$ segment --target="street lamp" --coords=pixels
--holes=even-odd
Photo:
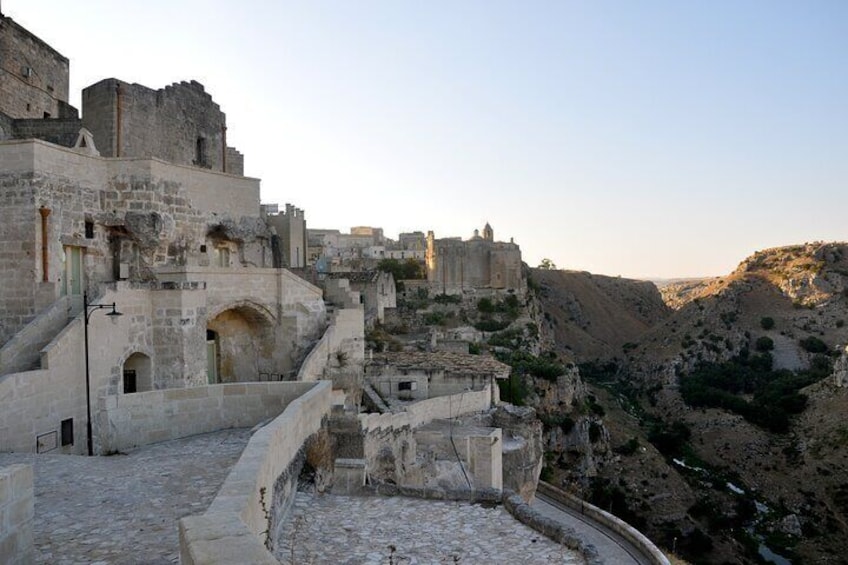
[[[86,392],[87,414],[87,445],[88,455],[93,457],[93,442],[90,391],[89,343],[89,334],[88,329],[90,316],[95,310],[111,308],[111,311],[105,314],[115,320],[117,316],[123,315],[116,310],[116,303],[108,304],[90,304],[88,301],[87,291],[83,295],[84,307],[84,331],[85,353],[85,372]]]

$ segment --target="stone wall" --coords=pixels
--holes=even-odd
[[[335,311],[331,324],[303,362],[298,375],[298,380],[312,381],[328,377],[333,369],[346,368],[361,374],[364,357],[364,336],[363,313],[362,308],[348,308]]]
[[[0,14],[0,52],[3,56],[0,66],[0,112],[15,118],[30,118],[59,117],[68,100],[69,90],[69,63],[67,59],[47,44],[9,18]]]
[[[549,497],[563,504],[605,527],[617,533],[638,548],[647,559],[649,563],[656,565],[670,565],[668,558],[643,534],[619,518],[591,504],[586,502],[547,483],[541,481],[538,486],[539,493]]]
[[[4,565],[28,565],[34,562],[34,551],[33,547],[34,537],[33,530],[34,508],[33,479],[33,470],[31,465],[14,465],[0,469],[0,556]]]
[[[428,232],[426,260],[427,276],[431,291],[436,293],[457,294],[468,290],[479,289],[513,290],[520,293],[525,291],[521,270],[521,254],[519,246],[512,242],[493,242],[493,235],[490,230],[485,238],[476,236],[466,241],[456,238],[435,239],[434,232]]]
[[[367,471],[373,482],[404,485],[423,486],[434,473],[432,463],[418,461],[418,456],[428,451],[434,458],[438,447],[444,448],[448,436],[441,430],[420,436],[421,428],[437,420],[449,420],[485,411],[491,407],[491,392],[488,387],[483,390],[424,400],[408,405],[402,412],[359,414],[360,433],[363,441],[362,454],[366,462]],[[478,438],[471,439],[466,433],[463,440],[457,433],[457,441],[467,469],[473,454],[476,458],[474,467],[477,477],[471,483],[483,487],[501,487],[500,458],[495,462],[491,456],[487,472],[485,458],[478,449],[487,446],[490,450],[494,444],[488,437],[478,446]],[[461,487],[468,488],[462,476],[458,474],[456,483]],[[456,460],[452,450],[449,457],[444,460]],[[447,453],[446,449],[441,449],[442,454]],[[500,441],[496,449],[500,452]],[[480,435],[488,435],[491,430]]]
[[[115,79],[105,79],[83,90],[83,125],[93,133],[95,143],[102,155],[112,157],[156,157],[172,163],[210,169],[239,175],[243,175],[243,157],[235,151],[229,152],[226,143],[226,117],[200,83],[195,81],[175,83],[157,91],[138,84],[131,84]]]
[[[68,323],[71,316],[71,302],[68,296],[56,301],[28,324],[0,349],[0,375],[35,369],[39,366],[40,352]]]
[[[313,383],[310,390],[289,404],[282,414],[254,434],[250,441],[205,514],[180,519],[180,562],[184,565],[239,563],[272,564],[279,563],[268,550],[274,546],[276,533],[271,525],[281,523],[286,517],[280,512],[290,506],[293,491],[288,491],[288,498],[274,491],[279,478],[285,475],[291,476],[308,438],[319,431],[330,410],[332,393],[330,382]]]
[[[66,147],[73,147],[82,127],[82,121],[74,116],[63,119],[58,118],[50,119],[14,119],[13,137],[17,139],[39,139]]]
[[[0,272],[4,272],[0,293],[0,345],[6,341],[61,295],[67,278],[64,268],[66,246],[82,249],[85,275],[82,284],[93,290],[100,281],[114,281],[122,263],[128,279],[151,280],[153,267],[163,264],[187,265],[208,262],[210,225],[232,224],[237,267],[247,262],[239,254],[251,257],[268,247],[258,211],[259,181],[148,159],[108,159],[86,155],[39,141],[6,141],[0,145],[0,238],[8,251],[0,256]],[[47,273],[43,270],[41,208],[48,212],[46,238]],[[93,229],[87,233],[86,222],[93,224]]]
[[[287,203],[285,211],[277,214],[271,214],[267,216],[267,220],[275,229],[280,239],[282,258],[282,266],[288,268],[302,268],[306,266],[307,241],[307,231],[304,211]]]
[[[100,452],[112,453],[140,446],[223,429],[251,427],[277,416],[294,400],[315,386],[311,383],[285,382],[255,382],[248,383],[208,385],[185,388],[106,396],[99,399],[98,416],[102,432],[100,436]]]
[[[405,427],[413,429],[437,419],[450,419],[487,410],[491,407],[491,390],[488,386],[478,391],[467,392],[420,401],[410,405],[402,412],[378,414],[360,414],[360,423],[364,432],[383,428],[388,429],[395,429]]]

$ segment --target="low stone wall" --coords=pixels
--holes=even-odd
[[[358,306],[354,308],[344,308],[335,312],[333,320],[321,338],[302,363],[298,373],[297,380],[302,381],[313,381],[325,378],[328,368],[340,369],[339,365],[343,363],[349,367],[361,367],[364,361],[364,321],[362,308]]]
[[[423,400],[410,405],[402,412],[378,414],[360,414],[360,420],[363,431],[367,432],[371,430],[407,427],[413,429],[437,419],[450,419],[469,414],[477,413],[490,409],[492,400],[490,385],[486,386],[483,390],[467,392]]]
[[[584,557],[588,565],[603,565],[606,561],[600,557],[595,546],[587,543],[578,536],[574,530],[554,520],[544,516],[532,508],[520,495],[505,492],[503,498],[504,508],[518,520],[556,542],[581,553]]]
[[[68,297],[62,297],[53,303],[20,331],[0,349],[0,375],[32,370],[39,360],[40,356],[40,350],[53,339],[69,321],[70,301]]]
[[[179,524],[180,542],[180,560],[183,565],[246,563],[271,565],[279,563],[268,550],[273,546],[274,526],[284,518],[280,513],[290,505],[295,490],[290,488],[285,492],[276,492],[280,477],[296,477],[294,469],[302,459],[302,451],[307,438],[320,430],[323,420],[330,413],[332,394],[330,381],[307,383],[312,389],[290,403],[283,413],[254,434],[238,461],[205,514],[181,519]]]
[[[98,453],[107,454],[143,445],[229,428],[251,427],[277,416],[294,400],[313,387],[313,383],[291,382],[253,382],[209,385],[178,389],[170,389],[102,397],[99,402],[100,431]]]
[[[539,481],[538,492],[562,503],[614,531],[640,549],[645,556],[656,565],[670,565],[668,558],[643,534],[619,518],[601,509],[555,487],[545,482]]]
[[[6,565],[27,565],[34,562],[33,535],[34,502],[33,487],[33,470],[31,465],[13,465],[5,468],[0,468],[0,559]]]

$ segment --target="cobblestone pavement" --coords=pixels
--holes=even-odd
[[[35,473],[35,514],[34,527],[36,560],[51,565],[104,564],[169,564],[178,562],[178,518],[204,512],[243,450],[250,436],[250,430],[240,429],[205,434],[143,447],[124,454],[107,457],[93,457],[62,455],[0,454],[0,466],[16,463],[33,463]]]
[[[276,556],[285,563],[291,563],[294,545],[294,562],[298,564],[394,565],[445,564],[502,564],[585,563],[581,555],[556,543],[517,521],[500,506],[492,508],[464,503],[420,500],[400,497],[349,497],[298,492],[291,516],[280,533]]]

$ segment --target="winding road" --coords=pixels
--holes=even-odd
[[[649,565],[653,563],[637,547],[612,530],[575,510],[547,496],[537,492],[531,507],[543,515],[574,529],[577,535],[588,543],[594,545],[604,563],[611,565]]]

